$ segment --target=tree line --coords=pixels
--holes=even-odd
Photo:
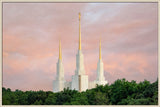
[[[96,88],[86,90],[85,92],[79,92],[75,90],[71,90],[68,88],[63,90],[63,91],[55,93],[51,91],[41,91],[43,90],[37,91],[24,91],[26,92],[19,90],[11,91],[11,89],[2,87],[2,104],[5,105],[158,105],[158,79],[153,83],[148,82],[150,81],[144,80],[143,82],[137,83],[133,80],[130,82],[124,79],[118,79],[112,84],[111,85],[107,84],[105,86],[99,85],[96,86]]]

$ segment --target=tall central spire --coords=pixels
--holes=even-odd
[[[79,50],[81,50],[81,13],[79,13]]]
[[[99,59],[103,58],[101,56],[101,41],[100,39],[99,48]]]
[[[62,60],[62,56],[61,47],[61,41],[59,39],[59,59]]]

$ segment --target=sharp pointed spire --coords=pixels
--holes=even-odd
[[[81,50],[81,13],[79,13],[79,50]]]
[[[100,38],[99,49],[99,59],[103,58],[101,56],[101,40]]]
[[[62,56],[61,47],[61,40],[59,40],[59,59],[62,60]]]

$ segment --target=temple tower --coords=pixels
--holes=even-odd
[[[62,61],[62,54],[61,45],[61,41],[59,41],[59,56],[57,64],[57,71],[56,76],[56,80],[53,81],[53,92],[55,92],[62,91],[64,88],[65,81],[64,76],[64,69]]]
[[[100,39],[99,48],[99,60],[97,64],[97,73],[96,84],[100,85],[104,85],[107,84],[107,81],[105,81],[104,72],[103,64],[101,52],[101,41]]]
[[[72,76],[72,82],[71,89],[73,89],[77,90],[81,92],[82,91],[86,91],[84,90],[88,89],[88,77],[85,73],[84,64],[84,59],[83,54],[81,48],[81,15],[79,12],[79,45],[78,52],[76,56],[76,66],[75,75]]]

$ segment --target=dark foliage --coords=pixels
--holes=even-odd
[[[158,78],[157,81],[151,84],[150,82],[146,80],[142,82],[138,83],[134,81],[129,82],[124,79],[119,79],[114,82],[114,83],[110,85],[108,84],[104,86],[100,85],[97,85],[96,88],[91,89],[84,92],[79,92],[75,90],[71,90],[67,88],[60,92],[54,93],[50,91],[44,92],[46,91],[26,91],[24,92],[20,90],[11,91],[11,89],[2,88],[2,104],[5,105],[158,105]]]

